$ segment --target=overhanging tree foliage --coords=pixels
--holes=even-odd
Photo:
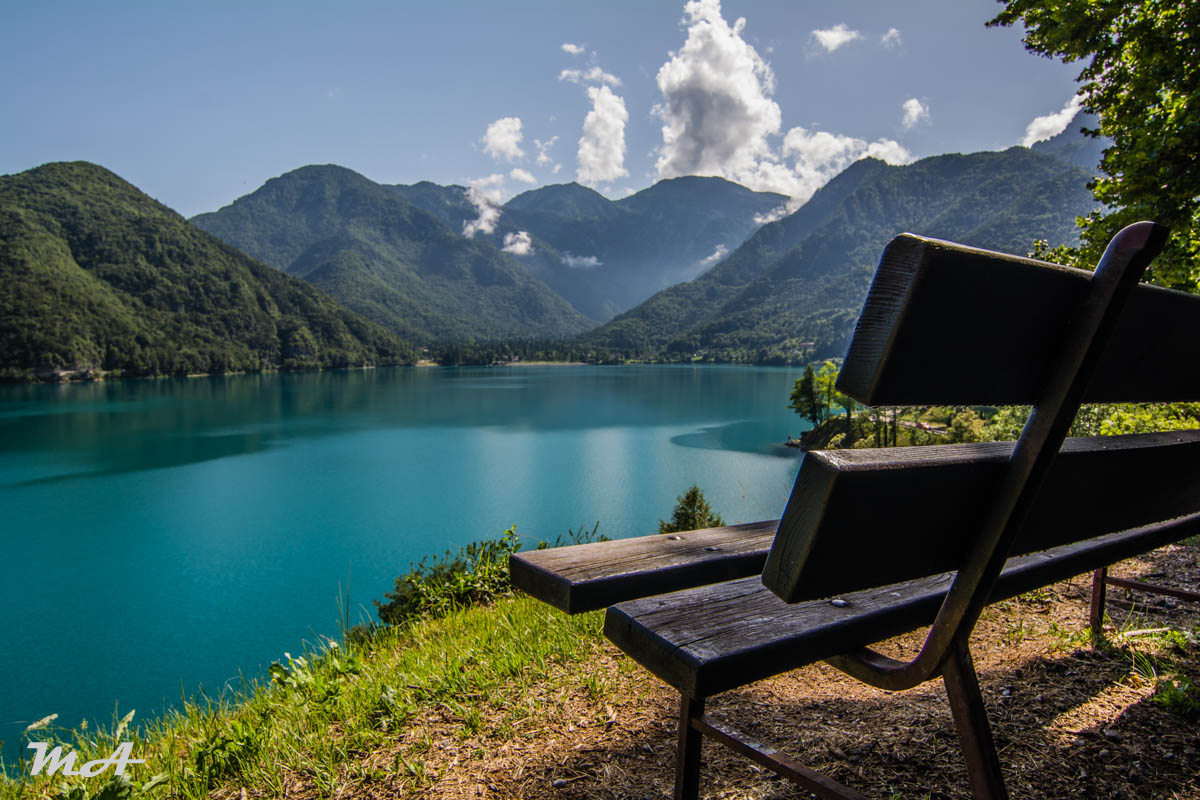
[[[1084,248],[1079,262],[1094,265],[1115,231],[1139,219],[1154,219],[1173,230],[1167,248],[1150,267],[1148,278],[1159,285],[1200,292],[1200,3],[1193,0],[1001,0],[1006,6],[988,26],[1024,23],[1026,48],[1043,56],[1088,62],[1077,78],[1083,108],[1100,116],[1099,128],[1088,133],[1110,138],[1114,144],[1105,150],[1100,166],[1103,173],[1092,186],[1095,196],[1107,207],[1082,219]]]
[[[809,420],[816,426],[831,416],[831,409],[835,406],[844,409],[848,422],[859,404],[848,396],[836,390],[836,383],[840,370],[837,363],[828,359],[816,373],[810,363],[801,378],[796,380],[789,398],[789,407],[804,418]]]

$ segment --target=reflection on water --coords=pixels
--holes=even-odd
[[[90,384],[5,387],[0,414],[0,455],[45,451],[50,444],[60,460],[74,457],[83,469],[24,480],[45,481],[168,467],[259,451],[299,438],[335,435],[356,427],[488,427],[546,431],[674,424],[729,418],[757,405],[769,385],[769,402],[778,403],[777,380],[745,380],[756,371],[715,368],[575,368],[570,380],[562,380],[564,368],[455,369],[393,369],[149,381],[113,381]],[[780,436],[761,422],[738,421],[715,447],[762,453],[762,440]],[[702,436],[678,442],[689,447],[707,447]],[[729,387],[731,375],[739,374],[741,386],[731,395]]]
[[[239,674],[260,675],[266,663],[319,633],[337,635],[335,594],[348,580],[353,606],[371,607],[412,560],[517,526],[523,534],[548,539],[582,525],[615,537],[649,533],[693,481],[729,523],[769,518],[781,513],[799,461],[781,442],[802,427],[786,406],[796,369],[646,366],[642,367],[416,368],[66,385],[0,386],[0,500],[6,524],[0,534],[0,619],[7,637],[0,665],[0,737],[11,762],[23,724],[55,712],[67,726],[136,706],[139,719],[203,684],[212,693]]]
[[[787,447],[779,437],[779,428],[777,423],[772,420],[758,420],[741,421],[720,425],[703,427],[696,431],[671,437],[671,443],[684,447],[689,447],[763,454],[786,458],[796,458],[799,454],[796,449]]]

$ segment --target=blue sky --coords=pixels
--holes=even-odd
[[[82,159],[100,163],[186,216],[217,209],[286,171],[311,163],[339,163],[382,183],[474,184],[480,194],[499,201],[533,186],[579,180],[615,198],[677,174],[719,174],[758,189],[780,190],[800,201],[854,158],[873,154],[897,162],[942,153],[1004,148],[1022,142],[1035,118],[1056,114],[1072,99],[1078,67],[1032,56],[1020,45],[1020,31],[983,27],[1001,6],[992,0],[805,2],[801,0],[673,0],[446,2],[88,2],[0,0],[0,86],[5,120],[0,129],[0,173],[18,172],[48,161]],[[1066,123],[1062,116],[1039,123],[1043,135]]]

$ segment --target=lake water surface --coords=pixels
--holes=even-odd
[[[371,608],[413,560],[517,527],[524,536],[552,539],[570,528],[593,528],[613,538],[651,533],[690,484],[697,483],[728,523],[774,518],[782,512],[799,464],[799,454],[781,443],[807,426],[785,406],[798,369],[742,367],[609,367],[417,368],[67,385],[0,386],[0,730],[5,760],[12,763],[23,726],[53,712],[68,727],[134,709],[142,719],[201,689],[213,696],[320,635],[338,636],[337,592],[348,588],[352,608]]]

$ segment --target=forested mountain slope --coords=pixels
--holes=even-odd
[[[27,377],[32,370],[118,370],[130,375],[205,373],[285,367],[326,367],[410,362],[416,355],[411,346],[340,305],[311,286],[260,263],[202,231],[106,169],[86,162],[48,164],[22,173],[0,177],[0,349],[0,366],[9,377]]]
[[[1035,239],[1046,239],[1053,245],[1077,240],[1075,218],[1096,207],[1087,185],[1091,173],[1062,160],[1017,147],[1005,151],[931,157],[906,166],[889,166],[877,161],[860,161],[835,178],[794,214],[762,228],[731,256],[697,279],[668,289],[584,337],[593,344],[649,353],[698,354],[721,359],[800,359],[842,354],[884,244],[905,231],[1008,252],[1028,253]]]
[[[419,342],[566,336],[578,333],[594,325],[511,256],[485,241],[469,239],[395,192],[341,166],[307,166],[268,181],[263,187],[216,212],[198,215],[191,221],[231,244],[288,273],[312,283],[352,309],[402,335]]]

